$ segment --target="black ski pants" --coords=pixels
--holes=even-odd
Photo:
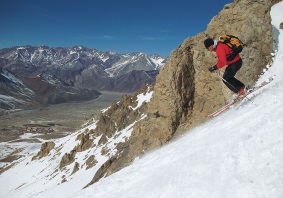
[[[241,68],[242,64],[242,59],[239,59],[238,61],[227,66],[224,73],[223,78],[224,79],[223,81],[226,86],[232,91],[235,93],[238,93],[239,90],[245,86],[243,83],[234,77],[239,69]]]

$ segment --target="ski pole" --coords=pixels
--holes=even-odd
[[[217,73],[217,75],[220,79],[224,81],[228,84],[229,84],[233,89],[238,90],[226,80],[221,76]]]

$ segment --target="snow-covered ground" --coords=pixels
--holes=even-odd
[[[270,84],[258,91],[251,101],[247,101],[237,108],[233,108],[191,131],[182,137],[142,157],[135,160],[133,164],[112,175],[101,180],[85,189],[81,190],[83,186],[93,178],[93,169],[81,171],[73,176],[75,178],[58,185],[61,180],[48,180],[60,173],[50,171],[50,175],[46,175],[46,180],[43,179],[43,175],[53,168],[46,165],[43,159],[40,169],[37,162],[31,162],[29,158],[0,175],[0,197],[46,197],[107,198],[121,197],[126,198],[186,198],[267,198],[283,198],[283,192],[283,58],[283,30],[277,30],[280,34],[275,36],[279,41],[273,64],[268,67],[257,83],[259,83],[271,77],[275,78]],[[283,20],[283,1],[272,7],[272,23],[277,29]],[[75,143],[76,134],[59,141],[66,144],[70,141]],[[38,150],[30,148],[29,152],[37,152]],[[64,148],[64,152],[68,152],[70,148]]]

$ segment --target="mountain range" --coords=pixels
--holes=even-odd
[[[82,46],[77,46],[65,48],[60,47],[52,48],[45,46],[17,46],[15,47],[0,49],[0,89],[1,99],[0,108],[9,109],[19,107],[19,104],[36,104],[30,101],[36,101],[40,104],[51,104],[72,101],[85,100],[98,97],[100,95],[99,91],[108,91],[123,92],[127,93],[136,91],[147,83],[153,83],[159,70],[165,63],[165,58],[158,55],[151,55],[143,53],[124,53],[122,54],[109,51],[104,52],[94,49],[89,49]]]

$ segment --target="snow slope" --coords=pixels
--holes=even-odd
[[[279,48],[275,55],[273,64],[267,67],[265,72],[259,80],[258,84],[272,76],[274,80],[268,85],[257,92],[251,101],[247,101],[237,108],[235,107],[191,131],[182,137],[170,143],[163,147],[135,160],[133,164],[112,175],[101,180],[85,189],[81,190],[93,176],[94,169],[82,170],[72,176],[73,178],[59,185],[63,176],[61,172],[56,173],[48,163],[52,158],[48,156],[44,159],[32,161],[28,158],[4,173],[0,177],[0,197],[10,198],[19,197],[43,197],[104,198],[122,197],[127,198],[186,198],[260,198],[283,198],[283,83],[283,30],[278,30],[278,44]],[[277,28],[283,20],[283,2],[272,7],[272,24]],[[68,152],[76,142],[75,138],[77,133],[60,140],[56,144],[71,145],[63,148],[62,153]],[[39,145],[35,149],[31,146],[26,148],[30,153],[37,153]],[[149,93],[140,97],[149,101]],[[99,163],[106,159],[101,159]]]

